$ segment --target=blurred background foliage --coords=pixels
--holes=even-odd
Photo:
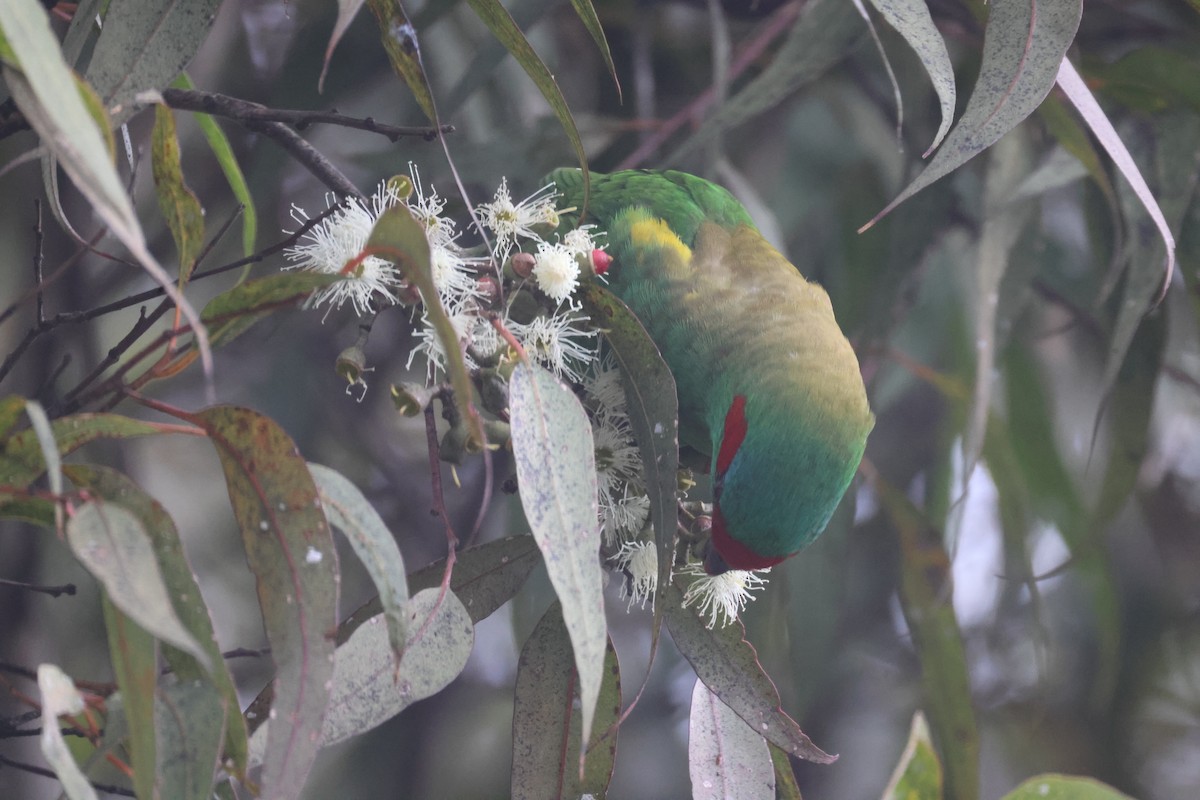
[[[912,50],[874,15],[904,103],[902,128],[883,61],[849,2],[829,16],[830,66],[761,113],[697,147],[684,147],[699,124],[770,63],[803,3],[698,3],[597,0],[623,94],[570,4],[554,0],[516,0],[508,7],[563,89],[593,170],[632,166],[684,168],[728,185],[799,269],[828,288],[840,323],[858,349],[878,422],[867,449],[869,481],[858,484],[818,543],[774,571],[770,586],[744,614],[749,634],[788,711],[824,750],[841,754],[835,765],[794,764],[807,798],[879,798],[904,747],[914,710],[961,702],[954,659],[963,655],[973,710],[948,708],[969,726],[941,742],[967,760],[946,769],[978,769],[981,798],[998,798],[1030,775],[1052,771],[1095,776],[1138,798],[1176,800],[1200,792],[1200,424],[1197,270],[1200,260],[1200,11],[1192,0],[1092,0],[1069,54],[1135,157],[1177,237],[1179,269],[1160,303],[1139,287],[1161,276],[1162,252],[1145,215],[1058,93],[994,148],[902,205],[864,234],[856,233],[913,178],[940,122],[937,97]],[[405,312],[382,313],[368,346],[371,388],[359,403],[332,369],[336,355],[355,340],[357,320],[346,314],[280,313],[216,355],[218,400],[254,407],[278,421],[310,460],[334,466],[363,489],[397,536],[410,569],[445,555],[441,524],[432,517],[423,426],[397,416],[384,387],[405,378],[410,336]],[[553,594],[540,571],[510,604],[478,626],[469,667],[451,687],[373,731],[322,754],[307,797],[507,797],[515,658]],[[424,124],[423,112],[391,69],[372,15],[359,13],[334,51],[321,93],[316,88],[337,9],[331,2],[226,1],[188,72],[196,86],[284,109],[328,109],[399,125]],[[576,161],[570,143],[540,93],[464,2],[430,0],[408,6],[455,167],[473,201],[486,200],[502,177],[523,197],[549,169]],[[175,516],[225,647],[262,647],[255,597],[217,464],[203,441],[158,437],[95,450],[137,480]],[[79,586],[83,597],[53,598],[0,585],[0,661],[31,666],[48,659],[76,677],[109,678],[97,591],[61,541],[6,522],[0,529],[0,578]],[[671,648],[660,650],[643,700],[621,729],[612,797],[677,798],[689,795],[686,742],[692,670]],[[302,134],[364,191],[413,164],[467,218],[440,144],[314,124]],[[2,386],[50,404],[91,369],[137,317],[134,309],[40,336]],[[321,210],[327,190],[271,142],[223,121],[252,191],[262,248],[296,227],[290,206]],[[3,305],[29,291],[39,174],[27,166],[0,177]],[[960,114],[979,67],[985,7],[973,1],[930,0],[955,68]],[[151,285],[135,271],[88,260],[47,291],[46,306],[67,311],[122,298]],[[192,117],[177,112],[185,176],[204,206],[211,231],[237,207]],[[646,668],[648,619],[614,604],[609,616],[628,688]],[[481,492],[481,465],[468,460],[449,496],[452,522],[469,529]],[[133,195],[155,252],[170,251],[147,167],[136,174]],[[763,45],[707,108],[695,102],[713,87],[723,41],[734,52]],[[198,369],[155,389],[165,401],[194,408],[204,395]],[[352,557],[342,559],[344,613],[369,596],[371,586]],[[518,532],[520,513],[503,496],[488,516],[482,539]],[[56,797],[52,782],[6,772],[19,797]],[[46,217],[45,264],[60,264],[74,249]],[[232,662],[248,699],[268,676],[251,657]],[[12,352],[29,320],[9,319],[0,330],[0,352]],[[131,142],[143,152],[152,114],[130,119]],[[197,306],[232,282],[224,278],[194,284]],[[240,256],[237,235],[219,243],[210,264]],[[683,119],[677,133],[652,146],[664,120]],[[28,144],[0,140],[0,161],[8,162]],[[86,217],[85,204],[69,190],[63,198],[74,218]],[[282,266],[278,255],[255,269],[261,275]],[[992,368],[976,383],[981,353]]]

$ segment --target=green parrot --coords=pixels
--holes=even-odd
[[[710,457],[713,498],[712,538],[704,564],[708,573],[769,568],[808,545],[822,532],[858,468],[873,421],[855,353],[836,322],[827,292],[804,278],[758,231],[743,206],[725,189],[683,172],[635,170],[592,175],[586,220],[576,218],[584,203],[582,171],[562,168],[549,175],[561,196],[560,207],[573,207],[577,213],[564,215],[560,231],[587,222],[606,232],[611,268],[607,271],[608,287],[640,318],[676,379],[682,442]]]

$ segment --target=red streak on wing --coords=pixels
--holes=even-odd
[[[749,547],[731,536],[719,507],[715,503],[711,533],[713,543],[721,557],[730,568],[740,570],[754,570],[765,569],[783,561],[789,556],[766,556],[756,553]]]
[[[748,425],[745,414],[746,399],[744,395],[736,395],[725,417],[722,439],[716,463],[716,475],[721,476],[726,472],[746,436]]]

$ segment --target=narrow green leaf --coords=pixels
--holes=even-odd
[[[357,15],[363,4],[364,0],[338,0],[338,14],[325,51],[317,87],[319,93],[323,91],[323,85],[334,50],[351,23]]]
[[[116,504],[92,501],[78,506],[66,525],[67,541],[76,556],[87,570],[100,581],[113,604],[154,636],[187,652],[208,669],[212,666],[209,656],[175,613],[148,535],[141,521],[131,512]]]
[[[491,31],[507,48],[541,92],[558,119],[574,149],[584,176],[584,195],[587,196],[590,181],[585,150],[574,120],[566,101],[552,74],[527,40],[503,5],[497,0],[468,0],[473,10]]]
[[[204,231],[204,213],[196,196],[186,184],[182,171],[180,152],[173,112],[166,106],[159,104],[155,106],[155,123],[152,134],[152,171],[159,205],[174,239],[179,256],[179,286],[183,288],[195,266],[195,261],[203,245]]]
[[[573,645],[582,701],[583,741],[590,741],[593,719],[602,680],[605,644],[607,637],[599,554],[600,538],[595,461],[590,423],[575,394],[541,367],[520,362],[510,378],[510,403],[512,442],[522,505],[544,559],[551,582],[562,604],[564,620]]]
[[[395,539],[377,512],[353,483],[334,470],[311,462],[309,468],[315,482],[330,523],[345,535],[373,581],[379,596],[395,657],[399,660],[405,641],[406,603],[408,599],[408,589],[403,558]]]
[[[472,404],[473,388],[467,373],[461,343],[448,315],[443,307],[433,279],[429,245],[424,226],[414,219],[406,205],[398,204],[387,209],[378,218],[365,246],[365,252],[393,261],[400,269],[405,279],[418,288],[427,314],[436,332],[446,357],[446,367],[454,392],[454,401],[468,426],[472,441],[467,444],[468,451],[481,449],[485,441],[481,419]]]
[[[213,298],[205,307],[201,316],[210,331],[210,336],[213,346],[224,345],[236,338],[273,310],[292,306],[308,298],[312,292],[341,280],[342,276],[310,271],[290,271],[244,282]]]
[[[712,141],[725,132],[772,108],[821,75],[850,53],[853,44],[866,30],[852,3],[841,0],[813,0],[806,5],[777,53],[765,69],[735,94],[682,145],[665,159],[665,163],[677,163],[683,157]]]
[[[650,518],[656,534],[659,570],[658,584],[660,597],[669,582],[676,547],[678,471],[678,403],[674,378],[654,343],[632,311],[619,298],[595,282],[586,285],[580,294],[586,313],[601,329],[619,367],[632,429],[639,448],[650,505]],[[656,629],[661,622],[662,602],[655,602]]]
[[[571,0],[572,5],[597,46],[605,63],[605,65],[618,93],[618,101],[622,100],[622,92],[616,69],[611,54],[607,40],[591,0]]]
[[[772,742],[768,743],[774,770],[776,791],[776,800],[803,800],[791,764],[789,756],[785,750]]]
[[[88,413],[61,418],[52,422],[52,428],[59,455],[65,455],[92,441],[103,438],[114,438],[121,439],[155,434],[159,432],[157,428],[149,424],[116,414],[104,413]],[[15,434],[2,443],[4,448],[0,453],[0,484],[25,488],[48,468],[34,430],[26,429]]]
[[[1091,84],[1105,95],[1144,113],[1156,113],[1180,106],[1189,107],[1192,113],[1200,113],[1200,59],[1193,48],[1188,52],[1179,52],[1159,45],[1143,43],[1112,63],[1100,62],[1089,66],[1089,75],[1095,81]]]
[[[156,796],[157,772],[155,706],[158,673],[156,640],[152,636],[119,610],[108,596],[103,596],[102,605],[110,655],[115,677],[123,698],[125,719],[128,726],[133,788],[139,799],[153,800]]]
[[[579,696],[571,643],[563,621],[561,605],[555,602],[545,613],[523,646],[518,664],[513,717],[513,751],[511,793],[514,798],[559,797],[577,797],[585,793],[603,796],[611,776],[616,747],[616,729],[607,730],[620,717],[621,707],[619,676],[615,651],[609,642],[607,648],[604,687],[596,718],[598,730],[605,729],[609,736],[589,750],[584,779],[581,783],[578,767],[580,760],[581,722],[576,703]]]
[[[135,96],[141,92],[164,89],[184,69],[204,41],[215,19],[220,0],[143,0],[137,3],[124,2],[110,4],[84,78],[96,88],[113,118],[114,124],[122,124],[136,111]]]
[[[692,666],[701,681],[755,731],[790,754],[802,759],[824,764],[832,763],[837,758],[822,751],[782,709],[778,692],[774,684],[761,668],[755,648],[744,638],[744,628],[740,622],[715,629],[709,629],[693,609],[683,607],[683,589],[673,580],[662,598],[666,622],[678,650]]]
[[[400,0],[368,0],[368,5],[377,20],[383,45],[393,69],[406,83],[429,121],[436,124],[437,114],[428,80],[424,72],[417,35]]]
[[[56,439],[50,422],[42,406],[35,401],[27,400],[25,404],[25,411],[31,422],[31,429],[36,439],[42,461],[46,467],[47,478],[52,494],[62,495],[63,491],[62,465]],[[61,522],[61,509],[56,506],[55,516],[56,523]]]
[[[941,143],[951,126],[956,104],[956,92],[953,68],[944,40],[934,24],[928,7],[924,0],[871,0],[872,4],[904,39],[916,54],[924,67],[939,99],[941,114],[941,122],[932,142],[922,157],[927,157]]]
[[[1030,778],[1002,798],[1002,800],[1133,800],[1128,796],[1092,778],[1078,777],[1049,773]]]
[[[942,800],[943,794],[942,769],[931,740],[928,725],[922,713],[918,711],[913,718],[908,741],[884,792],[882,800]]]
[[[194,117],[219,165],[234,196],[242,206],[243,255],[248,257],[254,253],[257,234],[257,213],[247,182],[227,137],[222,129],[211,115],[195,112]],[[186,72],[182,72],[171,85],[188,90],[195,88]]]
[[[775,772],[766,741],[707,687],[702,680],[697,680],[692,693],[689,729],[689,768],[693,800],[775,800]]]
[[[63,738],[58,719],[63,714],[75,715],[81,713],[85,707],[83,698],[70,678],[53,664],[39,664],[37,672],[37,677],[42,706],[42,732],[40,744],[42,754],[60,781],[69,800],[97,800],[97,795],[71,754]]]
[[[221,756],[221,744],[229,715],[227,702],[209,682],[193,680],[160,687],[155,709],[155,719],[158,749],[158,781],[161,786],[160,797],[175,800],[211,800],[217,770]]]
[[[283,721],[266,740],[261,783],[264,797],[293,797],[300,794],[320,743],[315,735],[326,713],[332,676],[338,578],[336,553],[312,476],[293,442],[274,421],[251,410],[221,405],[196,414],[193,420],[208,431],[223,467],[234,512],[241,531],[249,566],[256,578],[259,601],[276,671],[273,687],[272,715]]]
[[[18,395],[9,395],[0,400],[0,443],[4,442],[13,432],[25,411],[27,402],[25,398]]]
[[[209,667],[196,660],[193,656],[168,644],[164,648],[165,659],[178,679],[187,682],[199,679],[213,682],[226,709],[240,709],[237,690],[214,633],[212,619],[196,579],[189,565],[175,524],[165,509],[129,477],[111,468],[92,465],[69,465],[63,470],[72,482],[105,499],[107,503],[121,506],[136,516],[142,523],[148,535],[172,605],[183,625],[200,644],[209,658]],[[233,714],[226,724],[225,755],[239,775],[246,769],[247,735],[245,723],[240,714]]]
[[[407,637],[402,660],[397,665],[385,625],[379,615],[367,620],[336,650],[329,706],[317,743],[328,746],[374,728],[400,713],[413,703],[436,694],[452,682],[465,666],[474,642],[474,630],[466,610],[453,592],[447,591],[443,597],[439,589],[426,589],[413,596],[406,606]],[[256,763],[262,756],[272,723],[266,722],[251,736],[251,761]]]
[[[859,230],[865,230],[909,197],[956,169],[997,141],[1034,111],[1053,87],[1067,49],[1073,41],[1082,12],[1082,0],[1057,0],[1050,2],[1035,0],[994,0],[990,3],[980,72],[962,117],[928,165],[895,199]]]
[[[901,605],[921,667],[924,704],[945,772],[945,796],[961,800],[973,800],[979,796],[979,740],[971,696],[965,649],[954,612],[950,582],[950,562],[939,535],[904,494],[881,478],[875,477],[874,488],[897,536],[901,552]]]

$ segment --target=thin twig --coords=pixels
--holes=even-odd
[[[370,117],[364,118],[349,117],[332,110],[327,112],[273,109],[260,104],[222,94],[193,90],[169,88],[162,91],[163,101],[171,108],[204,113],[229,118],[241,122],[259,121],[285,123],[302,131],[313,124],[331,124],[382,135],[394,142],[406,137],[419,137],[429,142],[438,137],[438,128],[432,127],[397,126],[380,123]],[[448,124],[440,126],[443,133],[454,133],[454,127]]]
[[[0,579],[0,585],[8,586],[46,594],[55,597],[63,595],[72,595],[76,594],[76,586],[70,583],[57,586],[52,586],[38,585],[4,579]]]

